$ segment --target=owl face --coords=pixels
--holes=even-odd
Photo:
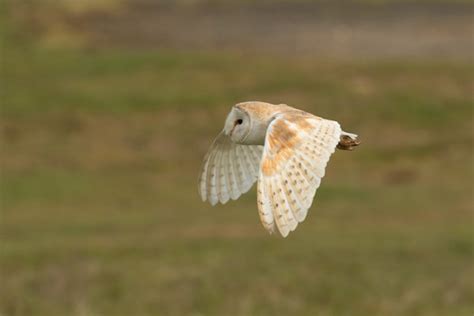
[[[225,123],[224,130],[225,134],[230,137],[231,141],[235,143],[243,143],[249,134],[251,130],[251,118],[246,111],[244,111],[238,108],[234,107],[228,115]]]
[[[272,119],[282,110],[289,107],[285,105],[275,105],[263,102],[251,101],[236,104],[228,115],[226,121],[224,128],[224,132],[230,139],[233,143],[249,145],[263,145],[268,126]]]

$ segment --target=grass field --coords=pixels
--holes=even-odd
[[[373,60],[334,60],[178,50],[159,50],[59,48],[11,40],[3,52],[1,123],[1,248],[0,315],[416,315],[472,315],[474,311],[473,218],[473,65],[470,60],[421,59]],[[286,239],[268,235],[258,221],[255,190],[234,202],[216,208],[201,202],[197,193],[197,179],[202,158],[215,135],[220,131],[231,104],[245,100],[283,102],[340,122],[347,131],[358,133],[364,144],[354,152],[335,152],[307,220]]]

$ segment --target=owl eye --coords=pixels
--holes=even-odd
[[[234,124],[239,125],[243,123],[243,120],[241,119],[239,119],[234,122],[236,123]]]

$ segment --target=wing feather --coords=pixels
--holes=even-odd
[[[305,208],[302,202],[302,197],[298,190],[296,189],[298,185],[296,179],[295,181],[294,175],[290,171],[286,171],[284,175],[285,179],[284,181],[285,189],[288,201],[290,201],[291,208],[294,216],[297,221],[300,222],[304,220],[305,216],[304,212]]]
[[[239,165],[240,164],[239,159],[239,157],[237,153],[236,147],[232,147],[230,155],[233,159],[231,161],[232,168],[233,172],[233,176],[235,181],[235,192],[237,192],[237,197],[241,194],[238,194],[242,191],[242,187],[245,183],[246,179],[242,177],[242,173],[241,173]]]
[[[240,192],[238,187],[238,183],[234,164],[235,156],[233,156],[233,148],[231,147],[227,152],[227,160],[225,164],[226,170],[227,168],[226,178],[228,185],[229,190],[230,198],[234,200],[238,198],[240,196]]]
[[[277,220],[277,225],[280,231],[285,238],[291,230],[292,231],[297,227],[297,221],[294,216],[292,211],[283,186],[281,176],[279,175],[274,178],[275,187],[273,193],[276,193],[274,200],[275,206],[276,218],[281,220]],[[284,223],[283,227],[278,223]]]
[[[250,189],[254,182],[257,173],[254,170],[256,164],[246,160],[245,154],[246,152],[243,146],[235,146],[234,150],[235,150],[236,163],[239,176],[239,181],[240,187],[239,185],[240,192],[246,192]]]
[[[228,137],[222,131],[211,146],[204,159],[199,182],[199,189],[200,195],[203,201],[208,200],[213,206],[219,202],[223,204],[230,199],[236,199],[241,195],[249,190],[257,179],[260,161],[263,150],[263,146],[251,145],[243,145],[232,143]]]
[[[223,150],[219,153],[219,160],[217,161],[217,165],[218,171],[217,178],[218,186],[217,184],[218,191],[217,191],[220,203],[225,204],[229,199],[229,185],[227,175],[227,160],[228,151],[224,148],[228,146],[224,146]]]
[[[219,153],[214,153],[216,154],[209,155],[209,164],[207,172],[207,178],[202,176],[201,195],[203,199],[207,197],[212,205],[215,205],[219,200],[217,192],[217,182],[218,170],[217,165]],[[205,175],[204,171],[202,174]]]
[[[259,170],[259,166],[261,158],[262,153],[260,153],[259,158],[255,160],[251,154],[250,151],[251,151],[250,147],[240,146],[239,149],[242,153],[244,162],[246,162],[243,165],[250,180],[250,187],[258,177]],[[260,151],[263,152],[263,150]]]
[[[259,177],[258,179],[257,202],[259,213],[260,218],[263,225],[265,229],[271,233],[275,232],[275,223],[273,213],[272,203],[270,199],[271,192],[271,188],[270,179]]]
[[[267,131],[259,173],[258,190],[258,202],[260,217],[265,228],[272,233],[275,225],[284,238],[297,227],[298,222],[302,222],[306,217],[308,210],[312,204],[314,196],[322,178],[325,174],[325,169],[331,155],[334,151],[341,135],[341,128],[337,122],[322,119],[301,111],[293,111],[280,114],[270,123]]]
[[[206,199],[207,195],[211,188],[211,179],[210,177],[209,186],[206,182],[206,180],[210,171],[211,167],[213,163],[214,157],[209,157],[209,155],[206,155],[201,172],[202,174],[200,178],[199,181],[199,188],[200,188],[199,192],[202,199]]]

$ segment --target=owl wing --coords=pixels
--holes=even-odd
[[[214,141],[204,159],[199,182],[199,191],[203,201],[208,200],[213,206],[218,202],[224,204],[230,199],[234,200],[250,189],[257,179],[259,171],[259,166],[262,155],[263,146],[255,145],[242,145],[231,142],[228,136],[221,132]]]
[[[264,227],[271,233],[277,228],[284,238],[297,227],[298,223],[304,220],[311,205],[316,191],[325,172],[325,168],[329,159],[340,139],[341,129],[338,122],[322,119],[304,112],[291,112],[278,115],[270,124],[267,130],[264,149],[260,167],[258,182],[258,206],[260,218]]]

